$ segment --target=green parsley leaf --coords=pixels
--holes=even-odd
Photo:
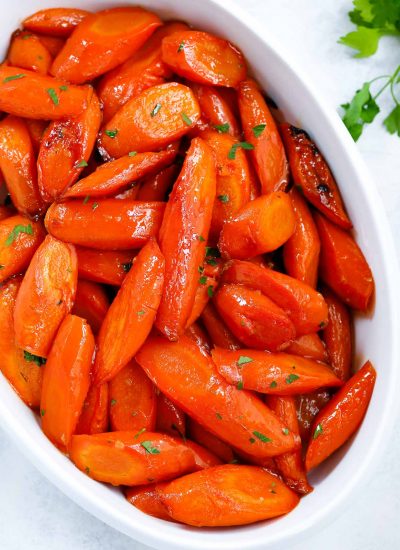
[[[346,35],[341,37],[338,42],[343,45],[347,46],[357,51],[357,53],[353,57],[360,58],[368,57],[374,54],[377,50],[381,33],[379,30],[371,28],[361,27],[357,27],[357,30],[351,32]]]
[[[41,409],[40,412],[41,417],[43,417],[45,415],[46,411],[47,410]]]
[[[40,367],[46,363],[46,358],[45,358],[32,354],[29,352],[25,350],[24,351],[24,359],[29,362],[33,362],[38,366]]]
[[[59,88],[60,91],[66,91],[68,90],[68,86],[66,85],[61,85]]]
[[[229,196],[226,194],[222,195],[218,195],[218,197],[217,197],[220,202],[225,203],[229,202]]]
[[[220,258],[221,254],[218,248],[210,247],[206,246],[205,251],[206,257]]]
[[[323,432],[323,429],[321,424],[319,423],[314,431],[313,435],[313,439],[315,439],[319,437]]]
[[[137,155],[137,151],[132,151],[128,153],[129,158],[130,157],[133,157]]]
[[[208,258],[207,260],[206,258],[206,262],[208,265],[215,266],[219,263],[215,260],[217,259],[212,258]]]
[[[177,48],[177,53],[180,53],[184,48],[184,41],[182,41],[179,45],[178,50]]]
[[[139,310],[137,313],[138,316],[143,316],[145,313],[145,311],[143,310]]]
[[[30,38],[34,35],[31,34],[26,34],[21,37],[24,41],[25,40]]]
[[[272,389],[276,388],[278,384],[277,383],[275,380],[270,383],[270,388]]]
[[[226,133],[230,130],[230,126],[229,123],[223,123],[225,124],[217,125],[212,126],[220,133]]]
[[[113,129],[115,130],[105,130],[105,134],[111,138],[114,139],[117,135],[119,131],[118,129]]]
[[[245,364],[253,362],[253,359],[247,356],[240,355],[238,360],[237,363],[238,366],[241,366]]]
[[[214,296],[214,288],[211,284],[210,287],[209,285],[207,289],[207,293],[210,299],[211,298]]]
[[[390,113],[384,120],[384,124],[387,130],[390,134],[397,134],[400,138],[400,105],[396,105]]]
[[[129,262],[120,264],[124,272],[127,273],[129,272],[132,266],[132,261]]]
[[[87,204],[90,199],[90,195],[88,195],[84,198],[83,203],[83,204]]]
[[[140,435],[146,431],[146,427],[145,429],[144,427],[136,433],[134,437],[136,438],[140,436]]]
[[[300,378],[299,377],[299,376],[295,374],[289,374],[291,375],[287,376],[285,380],[286,384],[291,384]]]
[[[205,285],[207,282],[207,277],[205,276],[203,276],[199,278],[199,284],[201,285]]]
[[[252,437],[249,439],[249,440],[251,444],[254,444],[256,441],[256,439]]]
[[[204,272],[204,266],[198,266],[198,271],[200,274]]]
[[[5,242],[5,246],[10,246],[16,240],[17,236],[21,233],[32,235],[33,235],[33,229],[31,224],[29,224],[25,226],[23,225],[16,225],[11,232],[7,238]]]
[[[200,242],[204,242],[205,240],[203,236],[202,235],[198,235],[197,238]]]
[[[94,211],[95,210],[99,207],[99,203],[95,202],[94,202],[92,206],[92,210]]]
[[[56,92],[54,88],[49,88],[46,90],[51,99],[54,104],[54,105],[58,106],[59,104],[59,99]]]
[[[112,406],[116,406],[114,405],[118,402],[114,399],[111,399],[110,404]]]
[[[75,168],[80,168],[89,166],[88,165],[88,164],[86,160],[82,159],[82,160],[78,162],[75,164]]]
[[[285,435],[289,435],[289,430],[286,426],[285,428],[282,428],[282,433]]]
[[[216,415],[216,416],[218,420],[222,420],[222,415],[221,414],[217,412]]]
[[[260,136],[264,131],[266,127],[266,124],[261,124],[254,126],[252,129],[253,133],[256,138],[260,137]]]
[[[186,113],[182,112],[181,115],[183,121],[187,126],[191,126],[192,124],[192,120],[188,117]]]
[[[263,442],[266,443],[272,442],[272,439],[269,438],[263,434],[257,431],[253,431],[253,435]]]
[[[26,77],[26,75],[22,73],[17,73],[19,74],[11,75],[3,79],[3,83],[6,83],[15,80],[20,79]]]
[[[370,92],[370,83],[364,83],[361,89],[357,90],[351,102],[343,105],[344,114],[342,119],[347,128],[355,141],[359,138],[362,132],[364,125],[371,123],[379,112],[379,107]]]
[[[242,390],[243,388],[243,382],[241,379],[237,384],[237,388],[238,390]]]
[[[151,112],[150,115],[152,117],[156,116],[157,114],[160,110],[162,106],[160,103],[157,103]]]
[[[152,454],[160,454],[160,451],[156,448],[152,446],[152,442],[150,441],[143,441],[142,443],[141,441],[141,446],[145,449],[147,453]]]
[[[236,157],[236,151],[239,147],[240,148],[247,150],[254,150],[254,146],[250,143],[245,141],[243,142],[238,142],[232,145],[231,149],[228,153],[228,158],[231,159],[235,159]]]

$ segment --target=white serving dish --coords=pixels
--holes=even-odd
[[[339,513],[349,509],[349,499],[374,469],[390,436],[399,396],[399,298],[398,293],[399,279],[394,246],[380,198],[352,140],[335,112],[325,106],[316,93],[308,87],[306,76],[294,68],[280,46],[273,42],[264,28],[227,0],[142,0],[139,4],[153,9],[165,18],[183,19],[201,29],[212,31],[231,40],[242,49],[260,83],[278,104],[290,122],[303,127],[310,132],[332,167],[356,230],[356,237],[372,268],[376,284],[375,310],[367,317],[358,317],[355,324],[357,366],[369,358],[377,368],[378,376],[374,394],[366,417],[357,435],[310,478],[315,489],[291,514],[273,521],[238,528],[218,530],[205,529],[199,530],[158,520],[142,513],[126,502],[120,492],[92,480],[82,473],[48,441],[41,431],[37,418],[19,399],[4,378],[0,375],[0,423],[42,473],[78,504],[108,524],[137,540],[160,549],[234,550],[284,548],[290,539],[305,539],[309,532],[331,521]],[[25,16],[45,7],[73,6],[96,10],[128,3],[121,0],[110,1],[92,0],[24,0],[24,2],[11,2],[3,12],[1,22],[1,49],[5,51],[11,33]]]

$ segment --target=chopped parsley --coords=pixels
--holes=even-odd
[[[217,195],[219,196],[217,197],[220,202],[225,203],[229,202],[229,195],[225,194],[221,195]]]
[[[205,252],[207,257],[219,258],[221,256],[220,252],[218,248],[210,247],[206,246]]]
[[[118,402],[117,401],[116,399],[111,399],[110,404],[112,406],[116,406],[114,405]]]
[[[141,446],[145,449],[147,453],[152,454],[160,454],[160,451],[156,448],[152,446],[152,442],[150,441],[143,441],[142,443],[141,441]]]
[[[289,430],[286,426],[285,428],[282,428],[282,433],[285,435],[289,435]]]
[[[252,436],[249,440],[251,444],[254,444],[256,442],[256,438],[255,440]]]
[[[179,45],[178,50],[177,48],[177,53],[180,53],[184,48],[184,41],[182,41]]]
[[[84,198],[83,203],[83,204],[87,204],[90,199],[90,196],[88,195]]]
[[[236,152],[238,148],[241,148],[247,150],[254,150],[254,146],[250,143],[245,141],[243,142],[238,142],[232,145],[232,146],[228,153],[228,158],[231,159],[235,159],[236,157]]]
[[[150,115],[152,117],[156,116],[157,114],[160,110],[162,106],[160,103],[157,103],[151,112]]]
[[[58,106],[59,104],[59,99],[56,92],[54,88],[49,88],[46,90],[51,99],[54,104],[54,105]]]
[[[132,261],[129,262],[120,264],[124,272],[127,273],[129,272],[132,266]]]
[[[238,390],[242,390],[243,388],[243,382],[241,379],[237,384],[237,388]]]
[[[22,73],[17,73],[19,74],[11,75],[3,79],[3,83],[7,83],[7,82],[20,79],[26,77],[26,75]]]
[[[278,384],[277,383],[275,380],[270,383],[270,388],[272,389],[276,388]]]
[[[211,284],[209,287],[208,285],[207,292],[208,295],[211,299],[214,295],[214,288]]]
[[[10,246],[15,240],[20,233],[24,233],[26,234],[33,235],[33,229],[31,224],[29,224],[25,226],[23,225],[16,225],[11,232],[7,238],[5,242],[5,246]]]
[[[207,277],[205,276],[203,276],[199,278],[199,284],[201,285],[205,285],[207,282]]]
[[[46,411],[45,409],[41,409],[40,412],[41,417],[43,417],[45,415]]]
[[[129,157],[133,157],[137,155],[137,151],[130,151],[128,154]]]
[[[200,274],[204,272],[204,266],[198,266],[198,271]]]
[[[29,352],[25,350],[24,351],[24,358],[26,361],[35,363],[36,365],[40,367],[46,363],[46,358],[45,358],[32,354]]]
[[[144,427],[136,433],[134,437],[136,438],[138,437],[146,431],[146,427],[145,429]]]
[[[82,159],[82,160],[78,162],[75,164],[75,168],[80,168],[88,166],[88,164],[86,160]]]
[[[92,206],[92,209],[93,211],[97,209],[99,205],[97,202],[94,202]]]
[[[238,360],[237,363],[238,366],[241,366],[245,364],[253,362],[253,359],[247,356],[243,356],[241,355]]]
[[[66,85],[61,85],[59,88],[60,91],[66,91],[68,90],[68,86]]]
[[[181,115],[183,121],[187,126],[191,126],[192,125],[192,121],[188,116],[186,113],[182,112]]]
[[[259,439],[261,441],[265,443],[269,443],[272,442],[272,439],[269,438],[263,434],[257,431],[253,431],[253,435]]]
[[[252,129],[253,133],[256,138],[260,137],[261,133],[262,134],[266,127],[266,124],[261,124],[254,126]]]
[[[139,316],[143,316],[145,313],[145,311],[143,310],[139,310],[138,312],[137,310],[137,315]]]
[[[205,240],[203,236],[202,235],[198,235],[197,238],[200,242],[204,242]]]
[[[225,124],[217,125],[212,126],[220,133],[226,133],[229,131],[230,127],[229,123],[223,123]]]
[[[113,129],[115,130],[105,130],[105,134],[109,137],[113,139],[116,137],[119,131],[118,129]]]
[[[299,376],[295,374],[289,374],[291,375],[287,376],[285,380],[286,384],[291,384],[300,378],[299,377]]]
[[[323,432],[323,429],[321,424],[319,423],[314,431],[313,435],[313,439],[317,439]]]
[[[218,420],[222,420],[222,415],[221,414],[217,412],[216,415],[216,416]]]

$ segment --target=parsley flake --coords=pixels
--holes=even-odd
[[[111,399],[110,404],[112,406],[116,406],[114,405],[118,402],[117,401],[116,399]]]
[[[99,205],[97,202],[94,202],[92,206],[92,209],[93,211],[97,209]]]
[[[237,384],[237,388],[238,390],[242,390],[243,388],[243,382],[241,379]]]
[[[214,288],[211,284],[210,287],[209,285],[207,289],[207,293],[210,299],[211,298],[214,296]]]
[[[319,423],[314,431],[313,435],[313,439],[317,439],[323,432],[323,429],[321,424]]]
[[[212,126],[220,133],[226,133],[230,130],[230,126],[229,123],[223,123],[225,124],[217,125]]]
[[[144,427],[136,433],[134,437],[136,438],[138,437],[146,431],[146,427],[145,429]]]
[[[58,106],[59,104],[59,99],[56,92],[54,88],[49,88],[46,90],[51,99],[54,104],[54,105]]]
[[[203,276],[199,278],[199,284],[201,285],[205,285],[207,282],[207,277],[205,276]]]
[[[41,409],[40,412],[41,417],[43,417],[45,415],[46,411],[45,409]]]
[[[192,125],[192,121],[188,116],[186,113],[182,112],[181,115],[183,121],[187,126],[191,126]]]
[[[273,440],[263,434],[257,431],[253,431],[253,435],[259,439],[261,441],[265,443],[269,443]]]
[[[84,198],[83,203],[83,204],[87,204],[90,199],[90,195],[88,195]]]
[[[19,74],[11,75],[3,79],[3,83],[6,83],[11,81],[20,79],[26,77],[26,75],[22,73],[17,73]]]
[[[229,196],[226,194],[222,194],[224,195],[218,195],[218,197],[217,197],[220,202],[225,203],[229,202]]]
[[[130,151],[128,154],[129,157],[133,157],[137,155],[137,151]]]
[[[252,129],[253,133],[256,138],[260,137],[260,136],[264,131],[266,127],[266,124],[261,124],[254,126]]]
[[[147,453],[152,454],[160,454],[160,451],[156,448],[152,446],[152,442],[150,441],[143,441],[142,443],[141,441],[141,446],[145,449]]]
[[[177,53],[180,53],[184,48],[184,41],[182,41],[179,45],[178,50],[177,48]]]
[[[204,242],[205,240],[203,236],[202,235],[198,235],[197,238],[200,242]]]
[[[120,264],[124,272],[127,273],[129,272],[132,266],[132,261],[129,262]]]
[[[157,114],[160,110],[162,106],[160,103],[157,103],[151,112],[150,115],[152,117],[156,116]]]
[[[24,351],[24,358],[26,361],[35,363],[36,365],[40,367],[46,363],[46,358],[45,358],[32,354],[29,352],[25,350]]]
[[[278,384],[277,383],[275,380],[270,383],[270,388],[272,389],[276,388]]]
[[[228,153],[228,158],[232,160],[236,159],[236,152],[238,148],[241,148],[247,150],[254,150],[254,146],[250,143],[245,141],[243,142],[238,142],[232,145],[232,146]]]
[[[289,430],[286,426],[285,428],[282,428],[282,433],[285,435],[289,435]]]
[[[291,375],[287,376],[285,380],[286,384],[291,384],[300,378],[299,377],[299,376],[295,374],[289,374]]]
[[[29,224],[25,226],[23,225],[16,225],[12,230],[5,242],[5,246],[9,246],[14,243],[14,242],[19,234],[22,233],[26,234],[33,235],[33,229],[31,224]]]
[[[60,91],[66,91],[68,90],[68,86],[66,85],[61,85],[59,88]]]
[[[105,134],[109,137],[113,139],[116,137],[119,131],[118,129],[113,129],[115,130],[105,130]]]
[[[218,258],[221,256],[220,252],[218,248],[210,247],[206,246],[205,251],[206,258],[207,257]]]
[[[216,415],[216,416],[218,420],[222,420],[222,415],[221,414],[217,412]]]
[[[145,311],[143,310],[139,310],[138,312],[137,310],[137,315],[139,316],[143,316],[145,313]]]
[[[253,362],[253,359],[247,356],[243,356],[241,355],[238,360],[237,363],[238,366],[241,366],[245,364]]]
[[[80,168],[87,167],[88,165],[87,161],[83,159],[82,160],[78,162],[75,164],[75,168]]]

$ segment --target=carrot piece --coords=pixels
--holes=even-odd
[[[308,482],[302,457],[301,450],[297,450],[290,453],[286,453],[274,458],[275,462],[288,487],[300,494],[309,494],[313,489]],[[296,407],[294,398],[289,396],[283,397],[273,396],[271,395],[266,397],[266,403],[288,427],[294,433],[299,434],[299,427],[297,418]]]
[[[67,90],[64,89],[66,85],[65,81],[54,78],[16,67],[3,65],[0,68],[0,110],[13,115],[34,119],[55,120],[78,116],[87,107],[94,89],[88,86],[80,86],[68,85]]]
[[[161,43],[163,38],[179,30],[187,30],[188,26],[183,22],[166,22],[163,26],[159,27],[138,51],[124,63],[103,76],[97,87],[99,97],[104,107],[104,121],[108,122],[127,101],[143,92],[147,88],[163,83],[172,76],[172,70],[162,61],[161,50]]]
[[[138,364],[133,359],[113,377],[109,384],[110,410],[110,419],[112,431],[131,431],[136,432],[142,429],[149,431],[154,431],[156,420],[156,407],[157,403],[154,385]]]
[[[201,326],[197,322],[193,322],[185,331],[185,335],[192,339],[202,351],[205,354],[209,354],[211,346],[209,339],[207,335]]]
[[[337,377],[327,365],[298,356],[282,353],[272,353],[250,349],[242,349],[234,351],[215,348],[212,352],[212,358],[220,374],[231,384],[240,384],[246,389],[268,394],[285,395],[296,395],[313,391],[322,387],[338,387],[342,385],[342,381]]]
[[[64,39],[59,37],[44,35],[46,34],[37,34],[38,37],[42,43],[46,48],[50,54],[52,58],[56,57],[63,47],[65,43]]]
[[[41,222],[32,221],[25,217],[19,215],[15,215],[0,221],[0,284],[11,276],[22,272],[27,268],[34,253],[45,237],[45,233]]]
[[[253,147],[250,153],[259,179],[261,183],[261,191],[263,195],[276,191],[284,191],[288,183],[289,174],[288,163],[276,123],[256,83],[252,79],[240,83],[238,90],[238,99],[241,119],[245,138]]]
[[[177,147],[173,146],[159,152],[154,152],[140,153],[133,155],[127,155],[110,162],[101,165],[87,177],[82,179],[64,193],[64,198],[79,197],[100,197],[117,193],[124,187],[136,181],[144,176],[158,171],[173,161],[177,153]]]
[[[90,387],[83,405],[82,409],[75,432],[75,434],[84,434],[91,435],[106,432],[108,427],[108,383]]]
[[[12,36],[10,46],[7,55],[7,59],[12,66],[30,70],[44,75],[48,74],[52,59],[50,53],[42,42],[38,36],[22,31],[17,30]]]
[[[15,344],[15,338],[13,316],[16,298],[22,279],[21,277],[14,277],[3,283],[0,287],[0,345],[1,355],[0,370],[22,400],[29,406],[33,408],[38,408],[40,403],[41,388],[42,382],[42,366],[44,362],[42,358],[30,354],[19,348]]]
[[[315,144],[304,130],[295,127],[288,124],[281,124],[281,132],[288,157],[292,176],[295,184],[301,191],[309,202],[319,210],[334,223],[346,229],[352,228],[352,224],[346,213],[338,187],[327,163]]]
[[[231,463],[234,459],[234,454],[230,446],[226,443],[207,430],[200,424],[191,418],[188,418],[188,429],[190,438],[213,453],[216,456],[225,463]]]
[[[26,272],[17,297],[14,314],[15,338],[18,346],[29,352],[42,357],[47,357],[53,340],[62,321],[72,309],[76,291],[77,281],[77,257],[73,246],[62,242],[48,235],[36,251]]]
[[[220,235],[219,247],[223,256],[227,258],[245,259],[277,249],[290,238],[294,231],[296,222],[290,198],[286,193],[278,192],[261,196],[251,201],[241,208],[232,218],[225,223]]]
[[[208,303],[201,315],[201,319],[214,345],[223,348],[234,350],[240,348],[240,344],[236,338],[224,323],[212,303]]]
[[[6,184],[14,205],[21,214],[36,215],[42,211],[44,205],[39,193],[37,178],[36,159],[28,128],[23,120],[14,116],[7,116],[0,123],[0,168],[3,174]]]
[[[102,116],[99,100],[94,92],[87,107],[79,116],[59,121],[55,121],[49,125],[43,137],[38,156],[38,184],[43,199],[48,202],[53,202],[69,187],[77,180],[88,161],[96,141],[97,133],[100,127]]]
[[[157,396],[157,403],[156,428],[157,432],[167,433],[172,436],[181,437],[185,442],[186,426],[186,417],[184,412],[174,403],[169,399],[163,393],[159,392]]]
[[[200,116],[199,106],[192,92],[188,87],[176,82],[171,82],[151,87],[131,99],[117,111],[115,115],[107,122],[99,138],[99,149],[104,158],[117,158],[132,151],[143,152],[160,149],[172,142],[177,140],[187,133],[196,123]]]
[[[51,73],[55,76],[76,84],[80,84],[94,79],[124,62],[136,52],[162,22],[155,14],[140,7],[121,7],[101,11],[87,16],[74,30],[63,48],[55,59],[51,68]]]
[[[138,200],[137,197],[140,183],[138,182],[134,182],[130,184],[126,190],[121,192],[116,195],[114,195],[114,198],[120,200]]]
[[[69,451],[71,459],[79,469],[94,479],[116,485],[134,486],[174,478],[196,468],[193,451],[179,441],[167,435],[150,432],[139,433],[120,431],[93,435],[73,435]]]
[[[44,370],[40,409],[42,429],[45,434],[56,446],[65,451],[68,447],[77,424],[82,407],[90,385],[90,372],[95,346],[93,335],[89,325],[82,318],[69,314],[62,322],[52,345]]]
[[[122,250],[140,248],[152,237],[157,235],[161,225],[165,207],[163,202],[143,202],[128,200],[122,201],[110,198],[91,200],[86,199],[71,200],[60,203],[53,203],[48,210],[45,219],[45,224],[47,231],[59,239],[86,247],[90,247],[102,250]]]
[[[194,93],[199,103],[202,115],[214,129],[221,133],[225,133],[233,137],[238,138],[240,134],[239,125],[229,103],[226,100],[223,94],[216,88],[199,84],[191,83],[190,86]]]
[[[297,335],[307,334],[318,331],[328,323],[328,308],[322,295],[308,285],[296,279],[268,268],[261,267],[251,262],[232,260],[222,275],[222,282],[226,283],[241,284],[259,291],[282,308],[295,326]]]
[[[34,151],[37,155],[39,151],[43,135],[48,125],[47,121],[36,119],[23,119],[28,129]]]
[[[306,442],[309,438],[311,429],[314,419],[321,409],[327,404],[331,397],[329,390],[320,390],[318,391],[302,395],[296,397],[296,402],[297,414],[301,439]]]
[[[52,35],[65,37],[69,36],[76,26],[80,24],[89,14],[87,11],[75,8],[51,8],[38,11],[26,18],[22,23],[24,28],[34,32],[38,32]]]
[[[157,328],[170,340],[176,340],[183,333],[192,310],[198,285],[199,273],[198,269],[202,264],[205,253],[205,245],[210,227],[212,211],[215,194],[215,172],[214,161],[210,147],[201,138],[196,138],[192,141],[179,176],[170,195],[160,232],[160,247],[166,259],[165,284],[162,298],[156,321]]]
[[[217,169],[216,174],[216,198],[214,205],[210,233],[210,239],[218,241],[224,222],[230,219],[243,207],[250,201],[250,176],[247,159],[244,150],[236,150],[235,159],[229,158],[229,153],[236,142],[235,139],[228,135],[209,130],[202,133],[202,137],[210,146],[214,154]]]
[[[297,355],[318,361],[329,362],[329,357],[323,341],[320,338],[317,333],[310,333],[312,334],[303,335],[293,340],[285,350],[286,353]]]
[[[201,470],[205,469],[222,464],[222,461],[215,455],[207,449],[198,444],[194,442],[189,440],[185,440],[185,445],[193,451],[196,466],[196,470]]]
[[[295,327],[284,310],[279,307],[267,297],[259,292],[240,285],[232,284],[224,284],[218,290],[215,296],[214,303],[219,314],[237,339],[246,346],[258,349],[267,349],[275,352],[296,337]]]
[[[158,491],[159,488],[164,486],[167,482],[162,482],[158,483],[141,486],[127,488],[124,492],[128,502],[143,512],[154,517],[168,521],[172,521],[164,506],[161,502]]]
[[[168,513],[175,520],[190,525],[200,527],[205,526],[216,527],[248,524],[282,515],[291,511],[299,502],[299,497],[281,481],[261,468],[253,466],[231,465],[224,465],[214,467],[184,476],[169,483],[163,488],[159,489],[160,498]]]
[[[167,197],[168,192],[172,187],[176,179],[178,170],[176,165],[172,165],[162,170],[157,174],[145,178],[138,190],[137,196],[137,200],[144,201],[165,201]]]
[[[333,371],[340,379],[345,381],[349,378],[350,374],[352,359],[352,335],[351,320],[349,312],[347,308],[335,294],[327,289],[324,289],[324,296],[328,305],[329,319],[328,324],[322,332],[322,336],[325,343],[331,367]]]
[[[214,277],[209,277],[205,275],[201,275],[198,280],[199,282],[198,286],[196,290],[195,297],[192,310],[186,324],[186,328],[189,328],[201,315],[203,311],[210,299],[214,294],[215,290],[217,286],[217,282]]]
[[[193,418],[217,436],[251,455],[263,457],[276,455],[294,449],[299,441],[290,433],[288,437],[281,432],[284,426],[258,398],[227,383],[218,373],[211,359],[203,355],[195,343],[183,335],[178,342],[170,342],[161,337],[150,337],[136,355],[136,359],[159,389]]]
[[[241,52],[232,43],[205,32],[189,30],[175,33],[164,38],[162,44],[162,51],[163,61],[172,68],[175,73],[195,82],[212,85],[236,87],[246,76],[246,62]]]
[[[160,302],[164,279],[164,258],[155,240],[150,240],[144,248],[139,252],[116,297],[110,307],[100,329],[94,371],[94,383],[99,384],[111,380],[132,358],[144,342],[150,332]]]
[[[374,290],[374,280],[369,266],[361,250],[351,235],[319,214],[315,214],[315,219],[321,241],[320,272],[320,277],[338,296],[341,300],[354,309],[367,310]]]
[[[289,191],[296,219],[296,227],[294,233],[284,245],[283,254],[284,263],[286,272],[291,276],[315,288],[317,283],[320,248],[320,241],[317,229],[314,222],[310,211],[305,200],[294,187]]]
[[[309,471],[317,466],[347,441],[360,425],[368,407],[376,379],[376,372],[369,360],[360,370],[353,375],[320,412],[315,419],[312,429],[312,435],[306,452],[306,470]]]
[[[73,314],[86,319],[94,334],[97,334],[100,329],[101,325],[110,305],[107,293],[103,287],[97,283],[80,279],[78,282],[74,305],[72,311]],[[79,256],[78,258],[78,275],[79,273]]]
[[[78,261],[78,273],[79,277],[91,281],[113,285],[120,286],[125,277],[126,273],[130,270],[135,253],[131,251],[118,251],[96,250],[77,246],[76,250]]]

